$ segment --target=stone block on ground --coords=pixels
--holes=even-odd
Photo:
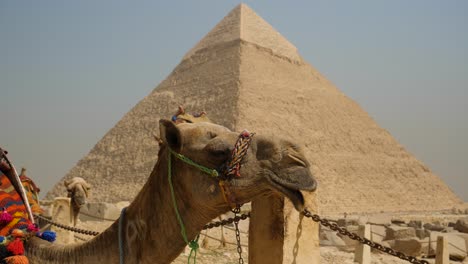
[[[423,239],[429,237],[430,235],[430,231],[423,228],[417,228],[415,229],[416,235],[416,237],[420,238],[418,239]]]
[[[386,235],[386,229],[388,229],[384,226],[376,225],[371,225],[371,240],[378,243],[382,242]]]
[[[407,255],[414,256],[419,256],[423,253],[423,242],[425,241],[422,241],[416,237],[412,238],[400,239],[395,240],[392,248],[403,253]]]
[[[440,232],[444,230],[445,228],[444,226],[439,223],[426,223],[425,225],[424,223],[424,228],[431,231],[435,231]]]
[[[456,230],[463,233],[468,233],[468,218],[463,218],[465,219],[460,219],[455,223],[454,228]]]
[[[464,233],[455,233],[455,235],[464,239],[465,240],[466,252],[468,252],[468,234]]]
[[[350,238],[346,236],[339,234],[337,234],[339,238],[340,237],[345,243],[347,245],[341,248],[343,251],[352,252],[354,251],[356,247],[356,246],[360,243],[355,240],[353,240]],[[347,226],[347,230],[351,232],[357,233],[359,229],[359,226]]]
[[[416,233],[414,228],[410,227],[403,227],[395,225],[390,225],[392,226],[387,227],[385,240],[392,240],[409,238],[416,237]]]
[[[393,240],[385,240],[387,241],[383,241],[379,242],[379,244],[385,247],[392,248],[394,247],[395,241]],[[371,247],[371,252],[373,253],[384,254],[388,254],[386,253],[385,253],[379,250],[372,248]]]
[[[327,246],[340,247],[338,248],[344,247],[347,245],[346,244],[343,240],[343,239],[339,237],[335,231],[327,230],[321,230],[320,233],[320,246]]]
[[[122,208],[116,204],[101,202],[97,202],[95,203],[88,203],[83,206],[80,211],[79,218],[82,221],[114,221],[119,218]]]

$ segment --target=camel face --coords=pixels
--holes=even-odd
[[[300,190],[314,191],[317,185],[310,171],[310,165],[298,147],[292,143],[284,140],[255,135],[250,147],[243,159],[239,177],[234,177],[225,182],[229,190],[239,204],[251,201],[254,198],[265,193],[278,192],[287,197],[292,201],[298,211],[304,206],[304,199]],[[231,154],[240,133],[233,132],[226,128],[212,123],[186,123],[175,125],[171,122],[166,120],[161,120],[161,138],[175,151],[186,156],[197,163],[209,168],[220,169],[231,158]],[[223,197],[220,190],[212,186],[217,186],[217,179],[202,172],[193,174],[181,184],[186,185],[185,191],[190,191],[195,199],[199,195],[204,195],[200,199],[206,203],[206,195]],[[216,201],[223,203],[223,198]],[[220,207],[219,203],[212,206]]]
[[[79,177],[75,177],[71,179],[64,182],[64,184],[66,188],[68,193],[68,197],[72,198],[73,203],[77,206],[80,207],[86,203],[86,200],[88,196],[89,189],[91,188],[90,186],[83,178]]]
[[[303,210],[304,200],[301,190],[310,191],[315,191],[317,187],[317,183],[310,171],[310,164],[306,159],[299,146],[286,140],[270,138],[259,136],[257,139],[257,145],[256,158],[260,165],[261,169],[262,178],[267,180],[270,187],[274,190],[281,193],[290,199],[298,211]]]

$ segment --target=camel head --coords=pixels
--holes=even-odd
[[[68,198],[69,196],[72,200],[73,206],[78,207],[80,207],[84,205],[88,196],[88,193],[91,187],[83,178],[79,177],[75,177],[73,178],[65,181],[64,184],[66,188],[68,193]]]
[[[209,207],[219,208],[227,205],[233,201],[237,204],[242,204],[250,201],[258,196],[274,192],[282,194],[291,200],[297,210],[302,210],[304,206],[304,199],[301,191],[315,191],[317,184],[310,171],[310,166],[298,146],[288,141],[259,135],[255,135],[248,150],[241,163],[240,175],[224,179],[222,175],[215,177],[209,175],[180,160],[172,159],[175,164],[171,167],[180,173],[174,177],[183,177],[183,179],[174,179],[185,194],[189,193],[193,200],[202,201],[204,208]],[[161,138],[163,142],[162,146],[168,147],[174,151],[205,167],[221,170],[231,158],[233,149],[240,133],[233,132],[222,126],[207,122],[175,124],[167,120],[160,120],[160,128]],[[225,188],[219,185],[220,178]]]

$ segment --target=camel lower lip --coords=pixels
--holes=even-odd
[[[290,199],[294,206],[295,206],[296,210],[300,211],[303,209],[304,205],[304,198],[302,194],[299,190],[292,189],[284,186],[276,182],[272,181],[272,185],[276,191],[278,191],[289,199]]]

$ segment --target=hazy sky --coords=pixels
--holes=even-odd
[[[10,156],[18,168],[24,165],[45,194],[53,184],[65,175],[119,119],[162,81],[180,61],[183,55],[192,47],[236,5],[238,1],[153,1],[10,1],[0,1],[0,145],[10,151]],[[298,48],[299,53],[345,93],[360,104],[373,118],[412,153],[427,165],[438,175],[464,200],[468,200],[468,1],[393,0],[389,1],[362,0],[358,1],[244,1]]]

